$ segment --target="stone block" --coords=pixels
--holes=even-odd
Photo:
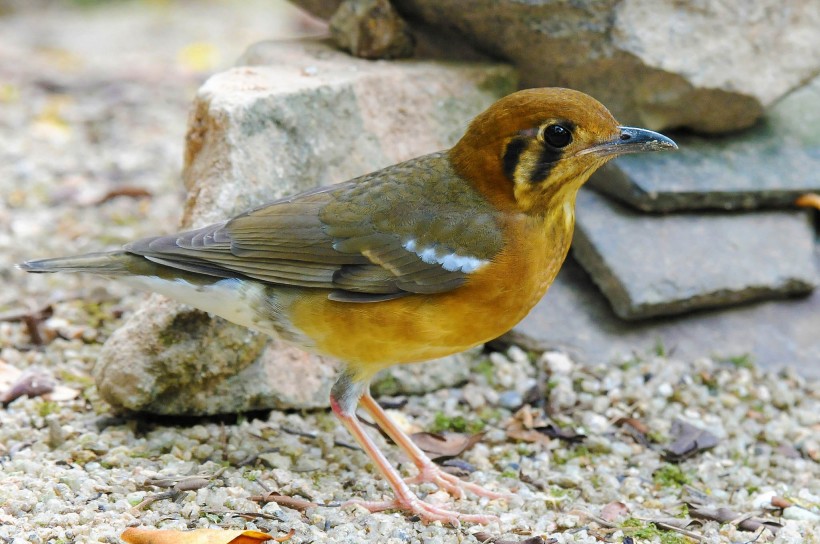
[[[577,0],[565,3],[548,0],[472,0],[466,10],[463,0],[392,0],[398,12],[416,28],[432,27],[445,44],[466,43],[496,58],[508,60],[520,70],[524,87],[563,86],[583,90],[605,103],[621,122],[658,130],[683,126],[700,132],[718,133],[751,126],[769,106],[820,72],[820,56],[812,53],[820,49],[820,3],[815,0],[750,0],[743,2],[656,0]],[[293,0],[321,17],[329,18],[339,5],[341,0]]]
[[[804,377],[820,379],[820,290],[816,290],[809,296],[776,301],[757,302],[726,309],[701,311],[696,314],[632,322],[620,320],[584,270],[570,257],[547,294],[528,316],[501,340],[534,350],[558,350],[568,353],[578,362],[595,365],[617,363],[647,356],[662,351],[678,360],[690,361],[700,357],[711,357],[717,359],[747,358],[762,368],[776,370],[787,366],[796,367]],[[820,252],[816,257],[820,265]]]
[[[722,306],[760,299],[805,294],[813,288],[818,278],[814,260],[814,231],[808,215],[801,211],[766,211],[731,214],[690,214],[650,215],[637,212],[584,188],[578,195],[576,232],[573,242],[573,254],[589,273],[610,301],[616,314],[625,320],[682,313],[697,309]]]
[[[680,147],[678,152],[622,156],[596,172],[590,180],[589,186],[642,210],[652,212],[704,209],[734,210],[767,207],[791,207],[800,195],[813,192],[820,193],[820,77],[776,104],[756,126],[739,133],[710,138],[694,135],[674,136]]]
[[[516,87],[514,70],[499,64],[463,64],[415,61],[393,62],[358,60],[315,41],[261,43],[250,48],[240,61],[240,66],[211,77],[198,92],[190,116],[183,176],[188,193],[181,228],[195,227],[219,221],[281,196],[341,181],[403,160],[452,146],[474,116]],[[153,295],[105,345],[94,373],[102,396],[116,406],[162,414],[209,414],[269,408],[310,408],[326,405],[327,392],[336,376],[325,359],[267,343],[263,336]],[[452,357],[442,364],[463,367],[463,359]]]

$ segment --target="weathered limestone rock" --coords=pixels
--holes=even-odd
[[[196,227],[218,221],[270,200],[319,185],[337,182],[419,155],[451,146],[465,129],[469,120],[516,86],[514,71],[502,65],[461,65],[426,62],[389,63],[351,58],[319,42],[261,43],[249,49],[238,67],[210,78],[199,91],[190,118],[183,178],[189,192],[181,227]],[[326,405],[327,393],[336,375],[325,359],[266,343],[266,337],[229,323],[154,296],[106,343],[94,373],[102,396],[116,406],[162,414],[208,414],[268,408],[309,408]],[[443,362],[458,371],[441,375],[457,380],[464,361],[458,356]]]
[[[759,299],[804,294],[813,288],[818,278],[813,258],[815,234],[805,212],[764,211],[739,214],[677,214],[661,216],[642,214],[615,203],[592,191],[584,189],[578,194],[576,234],[573,243],[573,255],[584,267],[609,300],[616,314],[626,320],[681,313],[697,309],[722,306]]]
[[[664,351],[679,360],[693,360],[699,357],[726,359],[748,356],[754,363],[770,370],[788,366],[796,367],[803,376],[820,379],[820,289],[808,297],[754,303],[726,309],[699,312],[696,317],[683,316],[634,322],[626,322],[616,317],[607,302],[581,267],[570,258],[544,298],[523,321],[502,339],[532,350],[560,350],[568,353],[579,362],[589,364],[605,364],[635,359],[654,353],[662,347]]]
[[[580,0],[562,3],[549,0],[473,0],[466,10],[464,0],[392,0],[398,12],[412,24],[430,26],[453,42],[465,41],[496,58],[510,60],[521,72],[523,86],[567,86],[590,93],[607,105],[621,122],[652,128],[687,127],[698,131],[717,133],[751,126],[772,103],[820,72],[820,31],[820,3],[815,0],[752,0],[744,2],[682,2],[675,0]],[[339,5],[339,0],[293,0],[321,17],[329,17]]]
[[[770,207],[791,207],[798,196],[811,192],[820,192],[820,77],[791,94],[772,108],[761,123],[741,133],[711,138],[688,135],[675,136],[680,149],[674,153],[623,156],[592,176],[590,186],[642,210],[656,212],[701,209],[736,209]]]
[[[415,41],[406,23],[396,12],[388,0],[344,0],[330,20],[330,30],[336,44],[357,57],[375,59],[402,58],[412,56],[414,49]]]

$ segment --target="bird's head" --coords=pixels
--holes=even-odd
[[[577,191],[595,170],[617,155],[678,148],[672,140],[658,133],[643,129],[620,126],[607,109],[598,101],[582,92],[559,88],[540,88],[519,91],[501,99],[473,120],[464,136],[450,152],[451,160],[458,171],[478,186],[480,190],[497,204],[510,206],[529,213],[542,213],[568,202],[573,203]]]

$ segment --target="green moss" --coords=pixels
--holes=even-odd
[[[635,358],[627,360],[623,362],[619,365],[620,370],[627,371],[639,365],[643,362],[639,357],[635,357]]]
[[[654,355],[661,357],[666,357],[668,353],[666,348],[661,338],[657,338],[655,342],[654,351]]]
[[[379,378],[376,382],[371,385],[372,393],[377,396],[393,396],[399,393],[399,383],[395,376],[390,374],[386,374]]]
[[[37,407],[37,412],[41,417],[45,417],[51,414],[55,413],[59,410],[59,406],[56,402],[48,401],[43,400]]]
[[[652,523],[647,523],[634,518],[630,518],[625,521],[621,527],[624,532],[637,539],[651,541],[657,538],[661,544],[685,544],[689,541],[683,536],[674,532],[662,530]]]
[[[650,441],[657,444],[661,444],[667,442],[667,438],[662,432],[658,431],[650,431],[645,435]]]
[[[493,385],[495,384],[495,370],[494,365],[491,360],[487,357],[482,357],[477,364],[474,364],[473,371],[484,376],[488,384]]]
[[[653,472],[653,480],[655,484],[661,487],[675,487],[679,488],[687,484],[691,483],[691,479],[679,466],[671,464],[666,464]]]
[[[753,369],[755,365],[754,364],[751,354],[743,354],[719,359],[720,362],[727,363],[732,365],[737,368]]]
[[[517,471],[510,468],[506,468],[501,474],[501,476],[505,478],[518,479],[519,475]]]
[[[586,445],[576,445],[570,448],[562,450],[563,454],[559,456],[557,451],[553,461],[556,465],[566,465],[570,460],[582,458],[587,458],[591,457],[591,453],[589,449]]]
[[[602,477],[598,474],[593,474],[589,477],[589,481],[595,490],[599,489],[604,486],[603,485],[603,481]]]
[[[475,419],[469,420],[461,415],[452,417],[447,416],[442,412],[437,412],[434,417],[434,421],[429,432],[438,433],[449,431],[473,434],[480,432],[485,428],[486,424],[483,420]]]

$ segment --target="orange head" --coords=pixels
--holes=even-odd
[[[477,186],[480,191],[497,205],[529,213],[545,214],[552,206],[574,201],[576,192],[595,170],[612,158],[620,154],[677,148],[673,141],[660,134],[646,130],[620,126],[607,109],[598,101],[582,92],[560,88],[539,88],[519,91],[501,99],[473,120],[465,134],[450,152],[450,158],[458,172]]]

